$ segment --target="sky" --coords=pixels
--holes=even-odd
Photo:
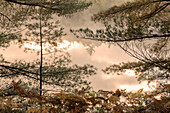
[[[111,90],[113,91],[120,88],[125,89],[129,91],[138,90],[142,88],[144,88],[144,90],[149,90],[149,87],[147,86],[147,82],[143,82],[139,84],[133,71],[129,70],[125,73],[122,75],[107,75],[100,70],[103,69],[113,64],[117,64],[122,62],[137,61],[137,60],[127,55],[123,50],[118,47],[113,45],[109,46],[109,44],[107,43],[103,43],[95,41],[88,40],[82,39],[77,39],[74,35],[69,32],[70,29],[89,28],[94,30],[98,28],[103,28],[103,25],[100,23],[96,23],[92,21],[90,19],[93,14],[106,9],[112,6],[113,5],[119,5],[123,3],[123,2],[128,0],[96,0],[97,2],[91,7],[83,12],[77,13],[68,18],[69,17],[55,17],[55,19],[60,21],[62,26],[65,28],[64,32],[68,34],[62,38],[64,43],[59,43],[58,49],[61,49],[69,46],[69,48],[65,51],[69,53],[71,56],[72,63],[75,64],[82,65],[87,64],[91,64],[98,68],[97,75],[92,76],[88,80],[92,82],[93,89],[96,91],[101,89],[106,90]],[[20,48],[16,45],[11,45],[10,47],[4,50],[0,50],[0,53],[3,53],[3,55],[8,61],[21,60],[32,61],[40,57],[35,53],[27,52],[26,54],[24,51],[24,47]],[[39,49],[38,45],[34,46],[30,46],[32,45],[28,44],[23,45],[28,48],[33,48],[38,50]],[[93,52],[88,51],[93,48]]]

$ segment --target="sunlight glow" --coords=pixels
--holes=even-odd
[[[135,76],[135,72],[132,70],[127,70],[126,69],[125,74],[131,76]]]
[[[136,76],[135,72],[132,70],[126,70],[125,72],[126,76]],[[113,74],[115,75],[111,74],[105,74],[107,75],[103,75],[103,79],[111,79],[118,74]]]
[[[126,89],[126,91],[136,91],[142,88],[143,88],[144,91],[150,91],[155,90],[155,89],[157,85],[157,83],[155,82],[151,82],[149,85],[147,81],[145,81],[140,84],[136,85],[120,85],[121,90],[122,89]]]
[[[77,48],[82,45],[80,44],[79,43],[74,41],[75,42],[70,42],[66,40],[65,41],[64,39],[62,43],[58,43],[58,46],[56,48],[60,50],[62,49],[71,50],[72,49]]]
[[[63,42],[58,42],[56,47],[52,47],[52,45],[48,43],[43,44],[43,49],[47,49],[50,48],[51,50],[55,50],[54,49],[66,51],[71,50],[75,48],[77,48],[81,46],[82,46],[84,45],[77,43],[79,42],[73,41],[75,42],[70,42],[66,40],[61,41]],[[31,43],[25,43],[24,46],[25,47],[29,49],[37,50],[37,51],[41,49],[40,45],[38,45],[34,42],[29,42]]]
[[[36,43],[34,42],[29,42],[31,43],[26,43],[25,42],[24,47],[31,49],[40,50],[40,45],[36,45]]]
[[[107,74],[102,78],[105,79],[109,79],[113,78],[113,75],[109,74]]]

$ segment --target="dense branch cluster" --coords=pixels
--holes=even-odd
[[[89,6],[93,4],[91,2],[87,3],[82,1],[81,2],[77,0],[42,0],[44,1],[40,0],[3,0],[10,3],[18,4],[24,6],[22,5],[28,6],[32,6],[36,7],[34,6],[41,7],[47,9],[49,9],[55,11],[58,15],[62,16],[60,15],[71,14],[77,12],[89,7]]]
[[[55,53],[59,51],[56,49],[59,40],[61,42],[61,37],[65,35],[63,31],[64,28],[60,25],[58,20],[54,19],[55,15],[58,16],[64,16],[72,14],[83,10],[87,8],[91,5],[91,2],[88,2],[76,0],[0,0],[0,29],[1,27],[0,35],[0,47],[9,47],[12,43],[20,46],[21,47],[26,43],[33,43],[37,45],[41,44],[41,51],[32,51],[37,53],[37,54],[41,53],[41,59],[31,62],[20,61],[20,60],[14,62],[6,61],[3,57],[0,61],[0,77],[7,78],[12,78],[21,76],[26,77],[35,81],[40,80],[40,83],[55,85],[65,90],[71,90],[74,88],[83,88],[86,90],[90,90],[90,82],[87,81],[86,78],[96,73],[96,69],[91,65],[86,65],[82,66],[74,65],[70,66],[71,62],[68,55],[64,55],[59,57],[55,57],[53,61],[45,61],[44,55],[46,54],[50,55]],[[49,48],[44,49],[46,44]],[[30,51],[29,49],[25,49],[25,51]],[[43,53],[44,50],[47,53]],[[40,91],[42,90],[40,87]]]
[[[106,68],[104,72],[109,73],[116,73],[123,72],[127,69],[135,70],[139,76],[140,80],[144,79],[145,80],[149,79],[155,80],[160,78],[168,80],[170,71],[169,63],[170,55],[170,32],[169,28],[170,24],[170,11],[169,7],[170,3],[168,0],[136,0],[132,2],[123,3],[125,4],[118,6],[114,6],[107,10],[93,15],[92,20],[97,22],[101,22],[105,25],[105,29],[97,29],[96,32],[87,28],[88,29],[70,30],[78,38],[89,39],[99,41],[112,43],[117,45],[129,55],[140,61],[138,62],[125,63],[117,65],[113,65],[107,68]]]

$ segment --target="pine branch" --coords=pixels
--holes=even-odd
[[[4,1],[9,2],[21,5],[32,6],[36,6],[44,8],[49,8],[53,10],[60,10],[57,8],[55,8],[44,6],[47,5],[47,3],[43,3],[43,4],[39,2],[35,3],[37,2],[32,3],[34,2],[30,3],[32,2],[23,2],[15,0],[6,0]],[[49,3],[48,2],[48,4],[49,4]],[[51,2],[51,4],[52,4],[52,3]]]
[[[87,39],[99,41],[110,42],[125,42],[138,40],[149,39],[155,39],[153,38],[157,39],[156,38],[168,37],[169,39],[170,35],[170,34],[165,34],[161,35],[156,34],[148,36],[136,37],[125,39],[114,39],[116,40],[112,39],[99,39],[95,38],[97,39],[93,38],[84,38],[82,39]]]

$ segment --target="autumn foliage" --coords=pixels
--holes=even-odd
[[[169,95],[170,89],[170,85],[167,85],[161,88],[158,88],[154,91],[147,93],[148,92],[143,92],[143,88],[134,93],[130,92],[126,92],[126,90],[117,89],[115,92],[111,91],[108,91],[100,90],[97,92],[93,92],[89,93],[85,92],[82,90],[71,93],[62,91],[55,93],[46,94],[42,96],[40,96],[37,92],[25,90],[20,86],[17,83],[13,82],[14,89],[18,94],[18,98],[22,98],[22,100],[27,100],[27,104],[22,101],[19,102],[15,102],[15,99],[11,97],[7,97],[2,100],[1,98],[0,111],[3,112],[18,112],[37,113],[41,113],[39,112],[46,113],[58,113],[67,112],[69,113],[98,112],[102,113],[107,112],[119,113],[128,112],[132,113],[143,112],[165,113],[166,113],[170,112],[170,99]],[[25,109],[22,104],[26,104]],[[157,98],[160,97],[159,99]]]

